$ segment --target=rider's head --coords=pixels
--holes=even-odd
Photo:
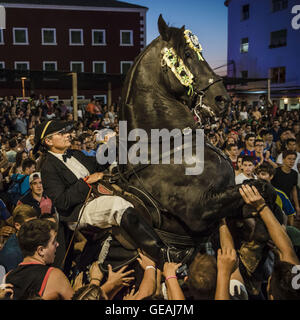
[[[61,153],[58,151],[69,148],[71,144],[70,139],[70,132],[73,128],[73,123],[59,120],[49,120],[51,121],[46,121],[37,126],[35,132],[35,153],[40,149],[38,148],[43,147],[54,152]]]

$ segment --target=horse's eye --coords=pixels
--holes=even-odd
[[[185,57],[187,58],[191,57],[191,54],[189,50],[186,50],[185,53]]]

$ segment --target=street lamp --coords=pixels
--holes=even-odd
[[[28,78],[24,77],[21,77],[22,85],[22,92],[23,100],[25,97],[25,80]]]
[[[289,99],[288,98],[284,98],[283,103],[284,101],[284,110],[288,110],[288,105]]]

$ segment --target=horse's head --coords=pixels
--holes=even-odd
[[[163,47],[161,51],[161,64],[164,71],[163,75],[165,84],[173,93],[179,99],[191,108],[196,108],[197,113],[199,113],[203,116],[218,116],[225,112],[226,106],[230,99],[222,82],[222,78],[215,74],[203,57],[202,52],[202,48],[196,36],[189,30],[185,30],[184,25],[181,29],[177,28],[169,27],[160,14],[158,21],[158,27],[163,43]]]

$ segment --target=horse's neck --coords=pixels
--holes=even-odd
[[[189,109],[170,92],[167,85],[161,83],[161,73],[162,71],[160,57],[160,52],[163,46],[159,40],[156,45],[145,53],[138,63],[134,71],[131,81],[127,83],[128,97],[127,102],[124,106],[125,118],[128,122],[128,129],[141,128],[147,131],[153,128],[161,129],[164,128],[171,130],[175,128],[181,129],[193,126],[194,122],[193,117]]]

